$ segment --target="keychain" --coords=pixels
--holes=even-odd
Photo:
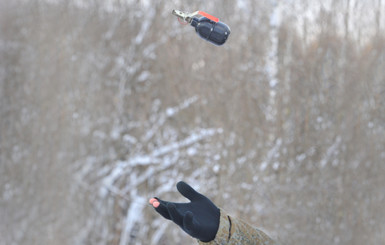
[[[230,28],[224,23],[219,21],[219,19],[207,13],[202,11],[198,11],[191,13],[181,11],[177,10],[172,10],[172,14],[178,17],[178,21],[179,19],[182,24],[191,24],[191,26],[195,27],[196,33],[202,38],[214,44],[219,46],[224,44],[228,38],[230,34]],[[197,18],[198,15],[203,17]]]

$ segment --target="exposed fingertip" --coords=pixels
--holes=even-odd
[[[158,208],[160,204],[156,199],[152,204],[154,208]]]
[[[152,204],[156,201],[158,200],[154,198],[151,198],[149,201],[150,204]]]

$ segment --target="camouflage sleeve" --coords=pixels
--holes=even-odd
[[[220,213],[220,222],[219,226],[218,231],[214,240],[206,243],[201,241],[197,241],[201,245],[240,245],[238,244],[247,245],[275,245],[275,242],[268,236],[263,232],[238,219],[228,216],[221,208]]]

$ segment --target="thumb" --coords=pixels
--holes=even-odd
[[[177,183],[177,188],[180,193],[185,197],[189,199],[190,201],[194,201],[199,199],[202,195],[196,191],[189,185],[186,183],[182,181],[181,181]]]

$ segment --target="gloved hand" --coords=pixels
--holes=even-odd
[[[203,242],[207,242],[212,241],[215,237],[219,227],[220,211],[208,198],[194,190],[191,186],[182,181],[177,184],[177,188],[180,193],[192,202],[186,203],[177,203],[164,201],[156,197],[150,199],[150,202],[157,212],[167,219],[171,220],[182,228],[187,233],[191,236],[198,239]]]

